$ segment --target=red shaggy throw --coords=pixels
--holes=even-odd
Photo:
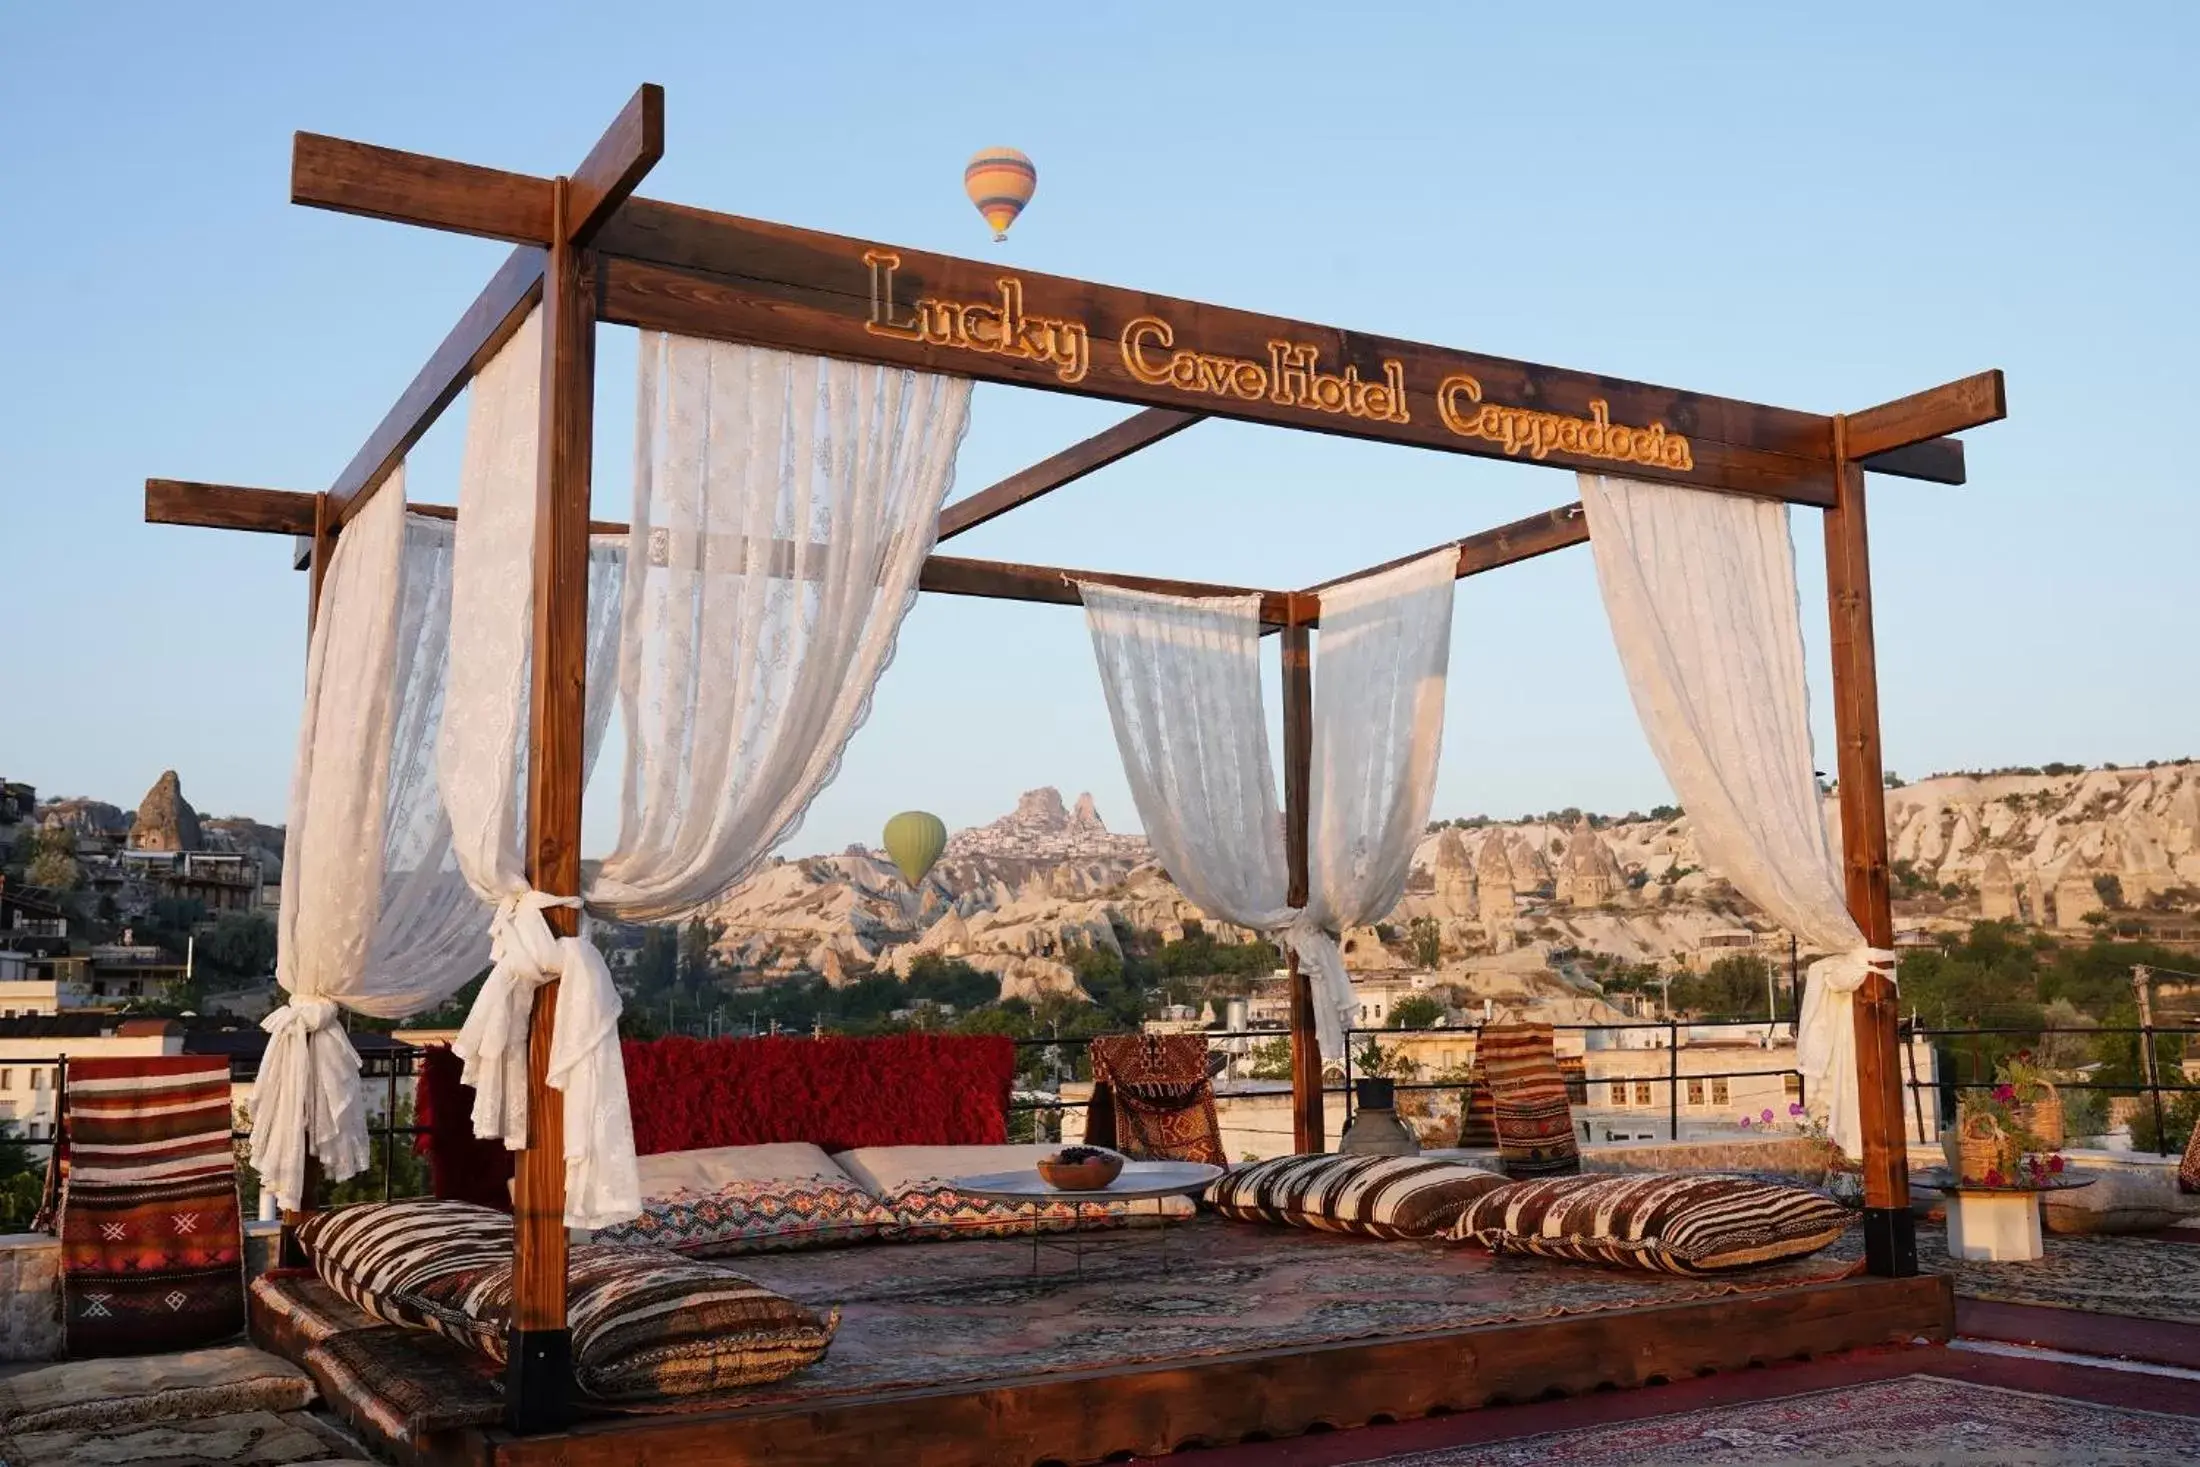
[[[514,1174],[514,1154],[498,1140],[481,1141],[474,1135],[470,1120],[476,1092],[461,1082],[463,1064],[446,1045],[431,1045],[422,1052],[416,1084],[417,1151],[428,1158],[433,1195],[440,1199],[471,1202],[508,1212],[512,1209],[509,1184]]]
[[[806,1141],[829,1151],[887,1145],[998,1144],[1006,1140],[1006,1111],[1015,1067],[1014,1046],[1007,1037],[908,1034],[868,1037],[694,1039],[681,1037],[623,1043],[637,1153],[648,1154],[708,1147]]]
[[[999,1144],[1006,1140],[1006,1113],[1015,1066],[1014,1044],[1005,1037],[907,1034],[869,1037],[695,1039],[676,1037],[622,1044],[637,1152],[644,1155],[710,1147],[808,1141],[828,1151],[887,1145]],[[461,1064],[440,1045],[424,1052],[418,1085],[419,1149],[429,1157],[434,1196],[509,1209],[513,1155],[496,1142],[479,1142],[471,1130],[472,1090],[459,1082]]]
[[[64,1330],[68,1356],[151,1354],[203,1345],[241,1332],[245,1320],[242,1233],[231,1135],[231,1084],[228,1062],[219,1056],[78,1059],[68,1066],[65,1099],[69,1167],[61,1211]]]

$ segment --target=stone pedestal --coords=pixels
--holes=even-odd
[[[1968,1261],[2026,1261],[2040,1259],[2043,1249],[2038,1195],[2031,1192],[1988,1192],[1964,1191],[1950,1197],[1946,1211],[1947,1246],[1950,1257]]]

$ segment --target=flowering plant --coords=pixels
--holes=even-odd
[[[2052,1093],[2045,1069],[2035,1064],[2030,1050],[2022,1050],[1998,1066],[1991,1090],[1967,1093],[1959,1106],[1959,1128],[1966,1137],[1989,1136],[2001,1141],[2002,1164],[1988,1167],[1981,1179],[1989,1186],[2041,1186],[2064,1169],[2064,1159],[2032,1129],[2027,1109]]]

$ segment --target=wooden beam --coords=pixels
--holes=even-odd
[[[518,328],[541,297],[545,254],[540,248],[516,248],[422,368],[330,488],[338,527],[348,523],[452,402]]]
[[[1181,431],[1204,418],[1203,414],[1155,407],[1136,414],[977,493],[946,506],[940,513],[937,540],[948,540]]]
[[[1309,812],[1313,726],[1313,686],[1310,633],[1305,623],[1294,620],[1283,630],[1282,651],[1284,833],[1289,881],[1286,904],[1297,909],[1309,900]],[[1286,954],[1290,1000],[1294,1152],[1317,1153],[1326,1150],[1322,1058],[1320,1053],[1311,974],[1305,971],[1295,950]]]
[[[1535,515],[1452,542],[1458,551],[1457,577],[1464,578],[1589,541],[1588,525],[1578,502]],[[1311,586],[1307,591],[1312,594],[1409,564],[1446,547],[1441,545]]]
[[[1850,912],[1871,947],[1893,947],[1890,873],[1863,469],[1849,457],[1845,419],[1835,418],[1832,444],[1837,469],[1838,503],[1824,515],[1839,798],[1846,892]],[[1854,1019],[1865,1189],[1867,1265],[1876,1275],[1907,1276],[1917,1272],[1914,1224],[1909,1208],[1906,1142],[1903,1125],[1896,990],[1885,974],[1874,971],[1855,996]]]
[[[1850,461],[1869,459],[1999,420],[2007,415],[2004,374],[1996,368],[1845,416],[1845,432]]]
[[[595,322],[588,257],[568,242],[570,194],[562,178],[557,189],[558,236],[545,275],[540,448],[538,459],[525,865],[531,887],[556,897],[579,895],[587,622],[588,535],[592,444]],[[507,1396],[513,1429],[524,1432],[553,1429],[569,1418],[573,1388],[566,1311],[567,1237],[564,1221],[563,1095],[547,1083],[558,981],[537,989],[528,1039],[528,1143],[516,1161],[514,1190],[515,1252]],[[577,936],[578,913],[562,906],[544,912],[554,936]]]
[[[646,82],[637,91],[571,177],[569,237],[573,245],[586,247],[664,153],[664,88]]]
[[[1869,472],[1951,485],[1963,485],[1966,481],[1966,464],[1964,446],[1960,439],[1940,438],[1887,451],[1857,461]]]
[[[1076,582],[1085,581],[1166,595],[1200,597],[1260,594],[1262,620],[1279,626],[1291,618],[1295,609],[1308,612],[1316,602],[1302,593],[1264,591],[1253,588],[1108,572],[1087,571],[934,555],[926,560],[919,581],[920,591],[1064,605],[1082,605]]]
[[[552,217],[551,180],[300,131],[294,135],[291,203],[409,224],[425,224],[446,230],[541,247],[549,243]]]
[[[312,493],[150,478],[145,481],[145,522],[310,537],[315,533],[317,495]]]

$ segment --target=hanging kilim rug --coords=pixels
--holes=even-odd
[[[78,1059],[67,1067],[65,1104],[69,1166],[61,1210],[65,1344],[69,1357],[155,1353],[196,1346],[239,1334],[243,1327],[242,1232],[232,1144],[229,1066],[221,1056]]]

